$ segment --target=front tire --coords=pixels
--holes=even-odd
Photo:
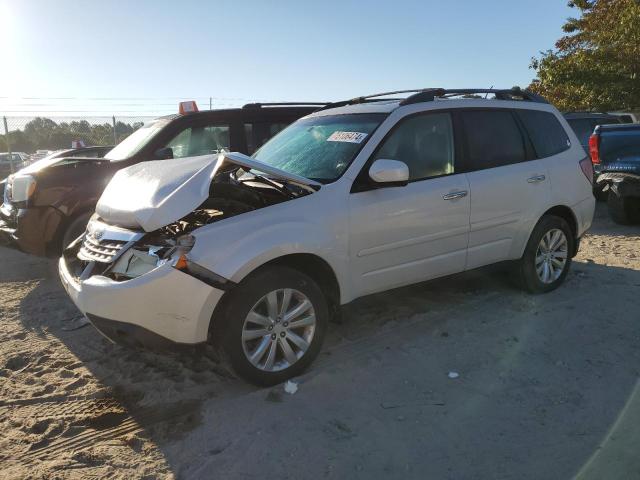
[[[286,267],[274,266],[263,269],[248,277],[229,293],[230,297],[225,304],[223,324],[218,343],[237,374],[251,383],[263,386],[274,385],[302,373],[318,355],[323,341],[329,318],[327,303],[319,286],[308,276],[296,270]]]
[[[575,242],[571,229],[566,221],[559,217],[551,215],[545,215],[540,220],[532,232],[524,252],[516,267],[516,275],[519,283],[522,288],[532,293],[545,293],[553,290],[560,286],[566,277],[570,268]]]

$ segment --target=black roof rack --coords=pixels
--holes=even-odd
[[[364,103],[397,100],[403,100],[398,98],[385,98],[381,99],[375,97],[380,97],[403,93],[421,92],[424,89],[411,89],[409,90],[401,90],[386,92],[379,93],[365,96],[357,97],[351,99],[329,103],[318,110],[323,110],[333,108],[349,105]]]
[[[529,91],[518,88],[506,89],[454,89],[432,88],[423,88],[421,89],[415,89],[392,91],[358,97],[347,100],[329,103],[318,110],[322,110],[349,105],[372,102],[376,102],[394,100],[400,100],[400,106],[417,103],[433,101],[437,98],[446,98],[451,96],[485,94],[493,94],[497,100],[521,100],[539,103],[548,103],[544,97]],[[403,99],[393,98],[376,98],[403,93],[411,93],[413,94]]]
[[[519,88],[505,89],[453,89],[429,88],[418,92],[401,101],[399,105],[405,105],[435,100],[436,97],[445,98],[455,96],[466,95],[493,94],[496,100],[520,100],[541,103],[549,103],[544,97],[527,90],[523,90]]]
[[[324,106],[329,102],[270,102],[266,103],[260,102],[255,103],[250,103],[246,104],[241,108],[257,108],[275,106]]]

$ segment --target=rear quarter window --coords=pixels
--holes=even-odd
[[[518,110],[517,113],[521,120],[533,145],[538,159],[555,155],[569,149],[571,144],[569,139],[564,129],[554,114],[548,112],[532,110]]]

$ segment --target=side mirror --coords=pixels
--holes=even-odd
[[[369,170],[369,178],[381,186],[402,186],[407,185],[409,178],[409,168],[404,162],[388,159],[379,159],[374,161]]]
[[[168,147],[164,147],[159,149],[154,152],[154,158],[159,160],[168,159],[173,159],[173,152],[172,148]]]

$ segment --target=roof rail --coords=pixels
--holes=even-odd
[[[392,91],[357,97],[351,99],[329,103],[318,109],[322,110],[355,104],[391,100],[400,100],[400,106],[422,102],[433,101],[437,98],[444,98],[451,96],[481,94],[494,94],[495,98],[501,100],[515,100],[517,99],[539,103],[549,103],[545,98],[528,90],[523,90],[519,88],[505,89],[454,89],[432,88],[424,88],[420,89],[413,89]],[[392,98],[376,98],[403,93],[414,93],[404,99]]]
[[[246,104],[241,108],[259,108],[269,106],[325,106],[329,102],[270,102],[268,103],[259,102],[255,103],[250,103]]]
[[[405,105],[422,102],[433,101],[436,97],[445,98],[452,96],[483,94],[493,94],[497,100],[518,100],[529,101],[539,103],[549,103],[544,97],[527,90],[523,90],[519,88],[505,89],[454,89],[428,88],[414,94],[401,101],[399,105]]]
[[[403,100],[398,98],[390,98],[378,99],[375,97],[380,97],[404,93],[409,93],[420,92],[425,89],[410,89],[408,90],[400,90],[380,93],[357,97],[351,99],[329,103],[318,110],[322,110],[344,106],[362,103],[375,102],[393,100]]]

